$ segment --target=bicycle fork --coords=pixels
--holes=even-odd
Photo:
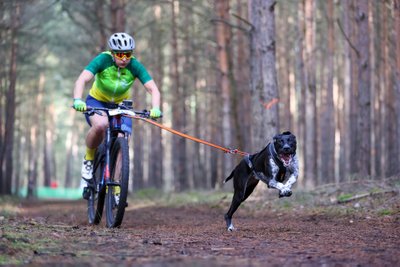
[[[105,157],[106,162],[104,170],[104,179],[106,187],[106,193],[108,193],[109,187],[115,187],[113,191],[110,192],[114,192],[114,195],[119,194],[120,190],[120,186],[119,182],[111,181],[110,164],[111,164],[110,160],[111,148],[111,127],[107,127],[106,134],[106,159]],[[111,125],[112,121],[111,117],[108,125]]]

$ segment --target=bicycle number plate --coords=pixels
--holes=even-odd
[[[110,116],[121,115],[136,116],[136,113],[134,111],[128,110],[116,109],[112,109],[114,110],[110,110],[109,113]]]

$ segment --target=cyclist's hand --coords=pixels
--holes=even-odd
[[[80,112],[86,111],[86,103],[79,98],[75,98],[73,104],[73,108],[78,111],[82,111]]]
[[[150,118],[154,119],[159,118],[162,116],[162,113],[159,108],[152,108],[150,111]]]

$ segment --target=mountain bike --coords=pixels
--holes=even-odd
[[[150,118],[150,112],[145,110],[141,111],[136,111],[132,109],[132,102],[125,100],[122,104],[116,105],[112,108],[88,107],[85,113],[91,116],[95,114],[104,115],[108,116],[108,126],[106,130],[104,140],[97,150],[93,164],[93,178],[84,189],[84,194],[88,194],[87,207],[87,212],[89,224],[100,224],[105,203],[106,217],[106,226],[110,228],[117,227],[121,225],[127,204],[127,200],[129,180],[129,152],[128,139],[130,134],[121,128],[123,116],[128,117],[135,117]]]

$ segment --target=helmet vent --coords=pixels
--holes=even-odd
[[[111,50],[116,51],[126,51],[133,50],[135,47],[135,42],[133,38],[129,35],[125,33],[114,33],[109,39],[108,43]]]

